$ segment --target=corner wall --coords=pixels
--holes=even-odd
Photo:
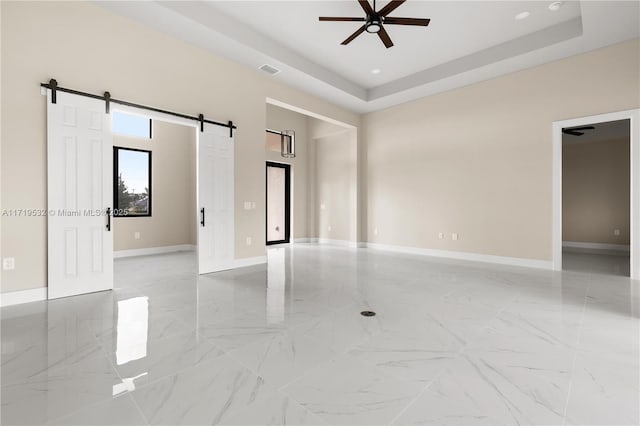
[[[552,121],[636,108],[640,106],[640,41],[636,39],[608,47],[411,102],[364,116],[367,200],[366,219],[366,241],[382,244],[542,260],[550,260],[552,253]],[[459,241],[452,240],[452,233],[459,234]],[[438,239],[438,233],[444,233],[445,239]]]

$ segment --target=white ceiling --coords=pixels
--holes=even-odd
[[[640,1],[565,1],[559,11],[552,12],[547,8],[551,1],[431,1],[409,0],[389,16],[431,18],[429,27],[385,26],[396,46],[386,50],[376,35],[364,33],[346,47],[339,44],[359,27],[358,22],[318,22],[318,16],[364,16],[356,0],[330,1],[264,1],[97,2],[102,6],[233,60],[254,68],[267,63],[283,71],[272,77],[315,94],[357,112],[368,112],[584,52],[640,36]],[[521,11],[528,11],[532,14],[521,22],[513,18]],[[375,67],[382,71],[376,75],[370,73]],[[379,1],[377,10],[385,5],[387,1]]]
[[[408,1],[393,12],[389,16],[430,18],[431,22],[428,28],[391,25],[385,26],[395,45],[387,50],[376,35],[364,33],[347,46],[339,44],[361,26],[360,22],[318,22],[318,16],[333,16],[364,17],[364,12],[355,0],[339,1],[208,1],[210,6],[236,19],[246,25],[270,37],[282,45],[319,64],[323,64],[338,74],[366,88],[371,88],[527,34],[581,16],[578,2],[569,2],[556,13],[549,11],[546,2],[527,1],[523,2],[457,2],[453,8],[450,2]],[[524,10],[530,11],[533,17],[522,21],[516,21],[513,16]],[[381,69],[382,73],[375,75],[369,71],[375,68]],[[376,7],[381,7],[388,2],[382,1]],[[296,19],[282,18],[290,16]]]

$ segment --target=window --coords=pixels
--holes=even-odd
[[[152,120],[146,117],[128,114],[116,111],[114,111],[112,115],[112,132],[126,136],[148,139],[152,139]]]
[[[126,216],[130,217],[151,216],[151,165],[152,167],[151,151],[119,147],[114,147],[114,216]]]
[[[279,153],[281,150],[281,133],[271,130],[266,130],[266,136],[265,147],[267,151],[273,151]]]
[[[295,157],[295,137],[292,145],[292,137],[282,132],[266,129],[265,149],[268,151],[272,151],[280,153],[286,152],[288,151],[293,153],[294,155],[282,156],[290,158]],[[282,145],[283,141],[283,137],[284,139],[285,146]]]

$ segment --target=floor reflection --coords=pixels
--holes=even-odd
[[[591,251],[586,251],[582,252],[575,249],[569,250],[564,249],[563,252],[563,270],[599,274],[622,276],[630,277],[630,257],[629,253],[622,252],[606,251],[599,252]]]
[[[123,378],[121,383],[119,383],[113,386],[113,396],[116,396],[122,393],[134,391],[136,388],[135,384],[135,380],[136,380],[147,375],[149,373],[145,372],[133,377],[127,378]]]
[[[149,317],[149,308],[148,297],[137,297],[129,299],[118,301],[117,339],[116,356],[117,365],[122,365],[131,361],[140,359],[147,356],[148,325]]]
[[[267,297],[266,312],[269,323],[278,323],[284,320],[286,277],[286,253],[284,248],[274,248],[267,251],[268,262],[267,277]]]

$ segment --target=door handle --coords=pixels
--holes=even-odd
[[[110,232],[111,230],[111,209],[109,208],[108,207],[106,211],[107,219],[106,230]]]
[[[200,223],[203,228],[205,225],[205,209],[203,206],[200,211],[201,215],[201,219]]]

